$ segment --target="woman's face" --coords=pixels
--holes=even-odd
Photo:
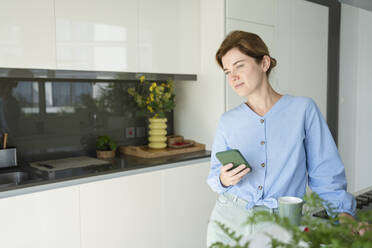
[[[228,81],[230,85],[236,93],[240,96],[244,96],[246,97],[253,93],[262,86],[264,77],[266,77],[267,65],[265,57],[259,65],[255,60],[255,59],[240,52],[237,48],[233,48],[226,53],[222,58],[222,63],[224,71],[227,76]]]

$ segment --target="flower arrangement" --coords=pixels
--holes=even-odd
[[[128,94],[133,97],[137,106],[142,112],[142,114],[152,118],[165,118],[165,113],[173,110],[175,106],[175,97],[173,83],[172,79],[165,82],[150,82],[145,80],[145,76],[141,76],[138,84],[134,87],[128,88]]]

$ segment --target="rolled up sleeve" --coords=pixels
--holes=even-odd
[[[307,160],[307,165],[309,184],[310,189],[318,194],[324,201],[329,203],[334,213],[339,213],[344,212],[355,216],[356,200],[351,194],[347,192],[347,184],[344,166],[342,162],[336,146],[327,124],[318,108],[314,102],[311,99],[306,114],[305,133],[306,131],[305,145]],[[331,211],[327,210],[329,214]]]

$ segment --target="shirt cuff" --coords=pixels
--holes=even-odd
[[[219,176],[218,175],[216,184],[217,186],[217,193],[221,194],[222,193],[227,192],[231,187],[232,189],[232,185],[230,186],[224,186],[221,181]]]
[[[333,207],[334,208],[333,213],[335,215],[342,213],[346,213],[352,215],[354,217],[356,217],[356,213],[355,208],[356,210],[356,204],[355,199],[353,199],[349,207],[348,205],[350,204],[345,204],[342,202],[341,202],[336,205],[336,203],[332,203],[334,204]],[[328,214],[331,215],[331,212],[330,214],[327,208],[326,209]]]

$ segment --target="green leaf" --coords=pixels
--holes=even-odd
[[[308,227],[309,232],[305,232],[297,226],[291,224],[287,218],[282,218],[276,214],[271,214],[266,211],[258,211],[253,215],[247,218],[245,225],[249,225],[256,224],[260,222],[271,222],[275,223],[289,232],[291,236],[291,239],[287,244],[275,238],[270,234],[266,234],[271,240],[271,247],[276,247],[295,248],[300,247],[300,243],[303,242],[307,243],[309,248],[327,247],[338,248],[372,248],[372,230],[368,231],[362,236],[353,234],[351,229],[356,229],[358,225],[357,221],[346,220],[344,224],[337,224],[338,218],[336,213],[329,203],[322,200],[319,196],[313,193],[304,197],[309,209],[319,209],[319,207],[325,206],[328,212],[334,215],[327,219],[321,219],[310,216],[311,212],[305,212],[305,215],[302,219],[301,225]],[[222,223],[217,223],[223,232],[238,244],[242,237],[243,236],[237,236],[235,231],[228,228]],[[359,213],[358,216],[360,221],[371,221],[372,217],[372,211],[365,211],[367,212]],[[231,247],[219,242],[210,247]],[[249,241],[241,246],[238,245],[233,247],[249,247]]]
[[[96,142],[96,149],[102,151],[116,150],[117,145],[116,144],[109,136],[105,135],[101,136],[98,136]]]

